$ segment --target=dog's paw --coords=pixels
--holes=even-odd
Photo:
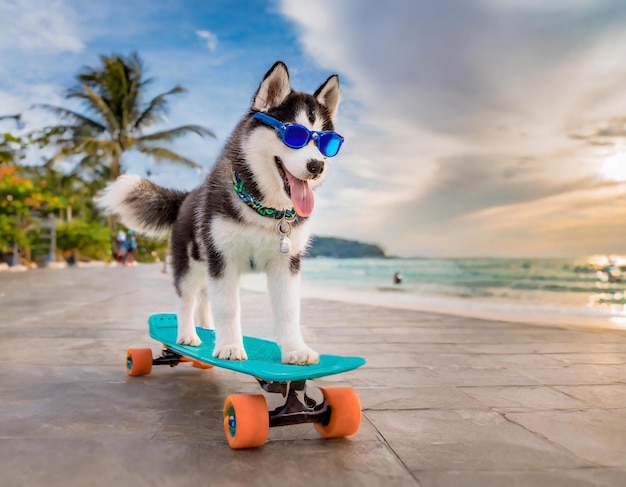
[[[247,355],[243,346],[233,345],[225,345],[227,346],[216,347],[213,353],[213,357],[220,359],[227,360],[233,360],[238,361],[247,360]]]
[[[282,352],[282,362],[286,364],[301,365],[308,365],[315,364],[319,362],[319,353],[310,348],[306,346],[295,349],[291,348],[286,350]]]
[[[180,344],[194,346],[199,346],[202,342],[195,330],[191,332],[183,333],[179,333],[177,337],[177,343]]]

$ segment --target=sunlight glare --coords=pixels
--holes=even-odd
[[[620,182],[622,181],[626,181],[626,152],[620,150],[614,154],[606,158],[603,163],[601,170],[602,176],[607,179]]]

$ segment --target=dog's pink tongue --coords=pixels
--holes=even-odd
[[[292,175],[287,171],[285,171],[289,182],[290,187],[291,199],[298,215],[305,217],[309,216],[312,213],[314,205],[314,194],[307,181],[300,180]]]

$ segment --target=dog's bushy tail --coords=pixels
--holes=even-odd
[[[119,215],[121,222],[127,227],[145,235],[156,238],[162,238],[172,226],[177,217],[180,208],[188,192],[167,189],[134,175],[123,175],[104,189],[95,200],[97,205],[107,211],[107,213]]]

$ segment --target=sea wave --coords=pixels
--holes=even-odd
[[[582,324],[586,326],[622,327],[626,322],[626,281],[603,282],[598,276],[603,267],[583,259],[305,259],[302,264],[302,296],[373,305],[509,321],[563,325]],[[266,291],[265,278],[257,275],[244,278],[244,287],[258,291]],[[395,273],[401,274],[401,284],[394,284]]]
[[[499,319],[516,315],[531,316],[533,321],[555,321],[547,316],[557,317],[559,322],[568,316],[573,322],[582,317],[600,321],[611,326],[613,319],[626,317],[626,283],[617,278],[614,282],[604,282],[598,277],[610,260],[586,259],[343,259],[305,260],[303,264],[303,280],[308,290],[315,295],[328,297],[347,296],[352,301],[361,301],[397,307],[428,309],[458,314],[468,310],[474,315],[497,314]],[[394,273],[401,273],[402,284],[393,284]]]

